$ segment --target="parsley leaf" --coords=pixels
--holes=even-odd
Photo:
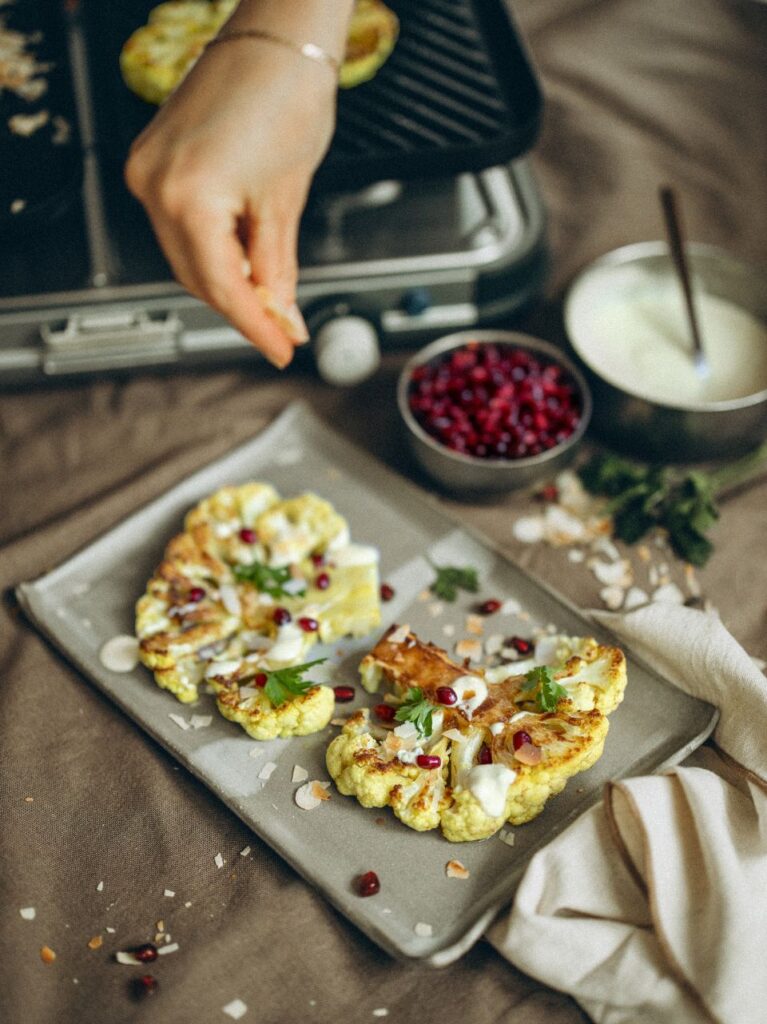
[[[436,578],[429,588],[437,597],[450,602],[455,601],[459,588],[475,594],[479,588],[477,569],[470,567],[439,566],[431,562],[430,563],[436,574]]]
[[[233,569],[234,577],[241,582],[250,582],[261,592],[277,597],[288,596],[297,596],[283,589],[284,585],[292,579],[289,567],[279,567],[273,568],[256,561],[249,565],[236,565]]]
[[[432,735],[433,727],[432,716],[434,708],[433,704],[424,697],[421,688],[414,687],[409,689],[402,704],[398,709],[395,715],[395,719],[400,722],[413,722],[421,736],[428,737]]]
[[[286,668],[265,672],[268,678],[264,688],[266,695],[274,707],[278,707],[295,696],[304,695],[309,689],[317,684],[302,678],[303,673],[313,666],[323,663],[325,658]]]
[[[535,698],[540,711],[545,712],[554,711],[560,698],[568,696],[566,689],[553,678],[550,668],[546,666],[537,666],[525,674],[525,682],[521,688],[523,692],[536,690]]]

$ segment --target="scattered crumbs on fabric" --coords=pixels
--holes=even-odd
[[[175,897],[176,894],[175,891],[169,889],[165,889],[164,892],[164,896],[170,898]]]
[[[32,803],[34,801],[34,797],[30,796],[24,796],[24,801],[28,803]]]
[[[214,862],[217,868],[221,869],[224,865],[224,858],[220,852],[214,856]]]
[[[19,912],[21,917],[25,920],[34,920],[36,916],[36,908],[32,907],[24,907],[26,908],[21,908]]]
[[[382,1018],[388,1016],[389,1012],[388,1008],[381,1007],[373,1009],[372,1013],[373,1017]]]
[[[89,940],[87,944],[89,949],[93,950],[97,950],[101,947],[103,943],[103,939],[101,935],[96,935]]]
[[[246,1004],[240,999],[238,998],[233,1000],[222,1008],[222,1012],[234,1020],[238,1020],[244,1016],[248,1009]]]
[[[40,956],[43,962],[47,964],[53,963],[56,959],[56,954],[54,950],[45,944],[40,950]]]
[[[251,850],[251,848],[249,845],[240,850],[239,855],[242,857],[246,857],[250,854]]]
[[[159,948],[158,949],[158,955],[165,955],[170,954],[176,952],[180,948],[178,943],[172,942]]]
[[[192,901],[186,901],[184,905],[185,907],[186,908],[190,908],[192,905]]]
[[[97,884],[96,889],[97,892],[103,892],[104,888],[104,881],[102,880]]]
[[[105,929],[107,933],[111,934],[115,934],[116,930],[115,928],[107,925]]]

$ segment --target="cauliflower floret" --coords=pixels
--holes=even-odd
[[[217,707],[224,717],[241,725],[250,736],[258,740],[308,735],[319,731],[327,725],[334,711],[335,697],[332,689],[322,685],[314,685],[304,693],[274,707],[263,689],[235,685],[219,691],[216,698]]]
[[[310,492],[297,497],[280,501],[259,516],[255,525],[257,535],[267,551],[269,565],[277,567],[301,561],[314,552],[321,552],[349,542],[349,531],[347,521],[334,510],[330,503]]]

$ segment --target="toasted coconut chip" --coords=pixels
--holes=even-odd
[[[535,516],[525,516],[521,517],[514,522],[512,529],[513,534],[515,538],[523,543],[531,544],[540,542],[544,536],[544,519],[540,514]]]
[[[466,879],[470,877],[470,872],[459,860],[451,860],[447,862],[446,869],[446,875],[451,878]]]
[[[115,953],[115,960],[121,964],[133,966],[139,965],[143,962],[137,959],[133,952],[127,951],[119,951]]]
[[[215,855],[214,860],[214,864],[215,862],[217,868],[221,869],[224,865],[224,858],[220,852]]]
[[[607,607],[611,610],[616,610],[620,608],[624,601],[625,593],[623,589],[619,586],[608,586],[601,589],[599,593],[600,598]]]
[[[103,939],[101,935],[98,935],[91,938],[87,944],[89,949],[94,950],[99,949],[103,943]]]
[[[300,765],[295,765],[293,769],[291,781],[295,783],[307,781],[308,777],[308,771]]]
[[[270,761],[263,765],[258,774],[258,778],[264,780],[268,780],[276,769],[278,764]]]
[[[465,625],[465,631],[470,634],[477,636],[483,635],[484,631],[484,623],[481,616],[474,614],[470,614],[466,616]]]
[[[590,559],[587,564],[598,581],[606,586],[615,586],[626,588],[632,585],[634,581],[633,570],[629,561],[624,559],[612,562],[605,562],[598,559]]]
[[[191,728],[189,722],[180,715],[175,713],[169,713],[168,716],[176,725],[184,731],[186,731]]]
[[[205,728],[211,725],[213,719],[213,715],[205,715],[193,714],[191,718],[191,727],[194,729]]]
[[[513,832],[504,830],[499,834],[499,839],[507,845],[513,846],[515,841],[515,837]]]
[[[327,791],[328,783],[324,783],[317,780],[313,780],[306,783],[297,790],[294,796],[295,802],[297,806],[304,810],[313,810],[322,803],[330,799],[330,795]]]
[[[25,920],[34,920],[36,915],[36,909],[33,907],[27,907],[25,908],[21,908],[19,912],[21,917]]]
[[[247,857],[250,853],[252,848],[248,845],[239,852],[240,857]]]
[[[222,1012],[234,1020],[239,1020],[247,1011],[247,1006],[241,999],[237,998],[222,1008]]]
[[[446,624],[442,626],[442,631],[445,636],[450,638],[455,635],[455,626],[451,624]]]
[[[479,661],[482,656],[483,647],[480,641],[467,638],[459,641],[455,646],[455,652],[458,657],[462,658],[468,658],[473,661]]]
[[[410,625],[406,623],[399,626],[388,638],[388,643],[394,645],[400,644],[406,640],[410,633]]]
[[[168,898],[171,898],[176,896],[175,891],[169,889],[165,889],[164,892],[164,896]]]
[[[420,937],[430,937],[433,933],[433,928],[430,924],[423,922],[418,922],[414,927],[414,933]]]
[[[179,948],[179,943],[172,942],[159,948],[158,949],[158,955],[165,955],[176,952]]]
[[[47,946],[43,946],[40,950],[40,956],[44,963],[49,964],[54,962],[56,958],[56,954],[54,950]]]
[[[389,1012],[387,1008],[382,1007],[373,1009],[372,1016],[378,1018],[382,1018],[388,1016]]]
[[[585,562],[585,553],[582,549],[576,548],[571,548],[567,554],[568,560],[572,563],[577,564]]]
[[[97,884],[96,889],[97,892],[102,892],[104,889],[104,884],[103,880]]]

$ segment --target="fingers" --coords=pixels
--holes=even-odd
[[[247,248],[251,279],[257,284],[256,290],[268,314],[273,316],[294,342],[300,344],[309,340],[309,333],[296,302],[298,274],[297,250],[298,244],[298,220],[294,217],[280,220],[250,220],[247,225]]]

